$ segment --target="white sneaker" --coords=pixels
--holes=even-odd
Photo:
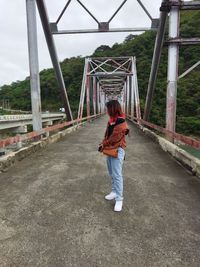
[[[116,195],[116,193],[112,192],[107,195],[105,197],[106,200],[111,200],[115,199]]]
[[[116,201],[114,208],[114,211],[118,212],[122,210],[123,202],[124,201]]]

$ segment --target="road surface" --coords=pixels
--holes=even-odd
[[[104,197],[110,190],[110,186],[105,163],[105,157],[97,152],[97,145],[102,138],[106,122],[106,116],[93,122],[45,149],[36,153],[25,159],[6,173],[0,173],[0,267],[68,267],[72,266],[95,267],[99,266],[112,267],[200,267],[200,183],[155,143],[132,125],[126,153],[126,160],[124,164],[124,210],[120,213],[113,212],[114,202],[105,202]]]

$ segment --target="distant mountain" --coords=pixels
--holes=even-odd
[[[92,56],[136,56],[137,60],[137,68],[141,108],[143,112],[148,83],[156,32],[147,32],[135,38],[131,35],[127,36],[123,43],[116,43],[111,47],[103,45],[96,49]],[[200,136],[200,66],[178,82],[177,105],[177,131],[183,133],[196,135]],[[80,57],[74,57],[69,59],[65,59],[61,64],[65,82],[69,97],[72,110],[75,115],[79,101],[80,91],[82,79],[84,62],[84,58]],[[166,91],[167,85],[167,47],[164,47],[161,59],[154,97],[152,110],[150,120],[155,123],[164,126],[165,122]],[[14,82],[10,85],[5,85],[1,87],[0,94],[0,107],[2,99],[9,99],[10,105],[12,109],[31,110],[30,86],[28,78],[23,81]],[[53,69],[46,69],[40,72],[41,82],[41,88],[42,106],[43,110],[47,109],[51,111],[58,110],[62,105],[61,99]],[[200,27],[196,27],[200,24],[200,11],[181,12],[181,37],[200,37]],[[179,75],[187,69],[200,60],[200,45],[180,47],[179,64]]]

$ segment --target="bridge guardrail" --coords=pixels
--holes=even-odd
[[[75,123],[83,122],[83,121],[92,119],[100,116],[103,114],[97,114],[95,115],[94,115],[70,121],[65,122],[44,128],[39,131],[35,131],[25,134],[7,138],[2,140],[0,140],[0,148],[5,148],[6,146],[14,144],[32,139],[38,137],[42,136],[42,135],[56,130],[61,129],[68,126],[72,125]]]
[[[148,126],[148,127],[158,131],[159,132],[165,134],[172,139],[183,142],[185,144],[197,149],[200,149],[200,140],[197,140],[193,138],[186,136],[185,135],[174,132],[172,132],[168,130],[167,129],[157,125],[149,122],[142,119],[139,119],[135,117],[132,119],[130,115],[126,115],[129,120],[138,122],[142,125]]]

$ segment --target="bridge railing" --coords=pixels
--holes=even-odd
[[[73,126],[73,125],[77,124],[77,126],[84,121],[94,119],[102,115],[103,114],[97,114],[91,116],[80,118],[82,119],[77,119],[70,121],[65,122],[44,128],[39,131],[34,131],[21,135],[17,135],[13,137],[5,138],[7,139],[0,140],[0,149],[3,149],[10,145],[16,144],[22,142],[30,140],[39,139],[44,135],[48,135],[49,133],[54,131],[57,130],[62,129],[65,127]]]
[[[130,115],[126,115],[128,119],[137,123],[143,126],[143,125],[148,127],[159,132],[160,133],[164,134],[165,136],[171,140],[176,140],[181,142],[194,148],[199,149],[200,149],[200,140],[189,137],[182,134],[181,134],[167,130],[167,129],[152,123],[144,120],[143,119],[139,119],[135,117],[132,118]]]

